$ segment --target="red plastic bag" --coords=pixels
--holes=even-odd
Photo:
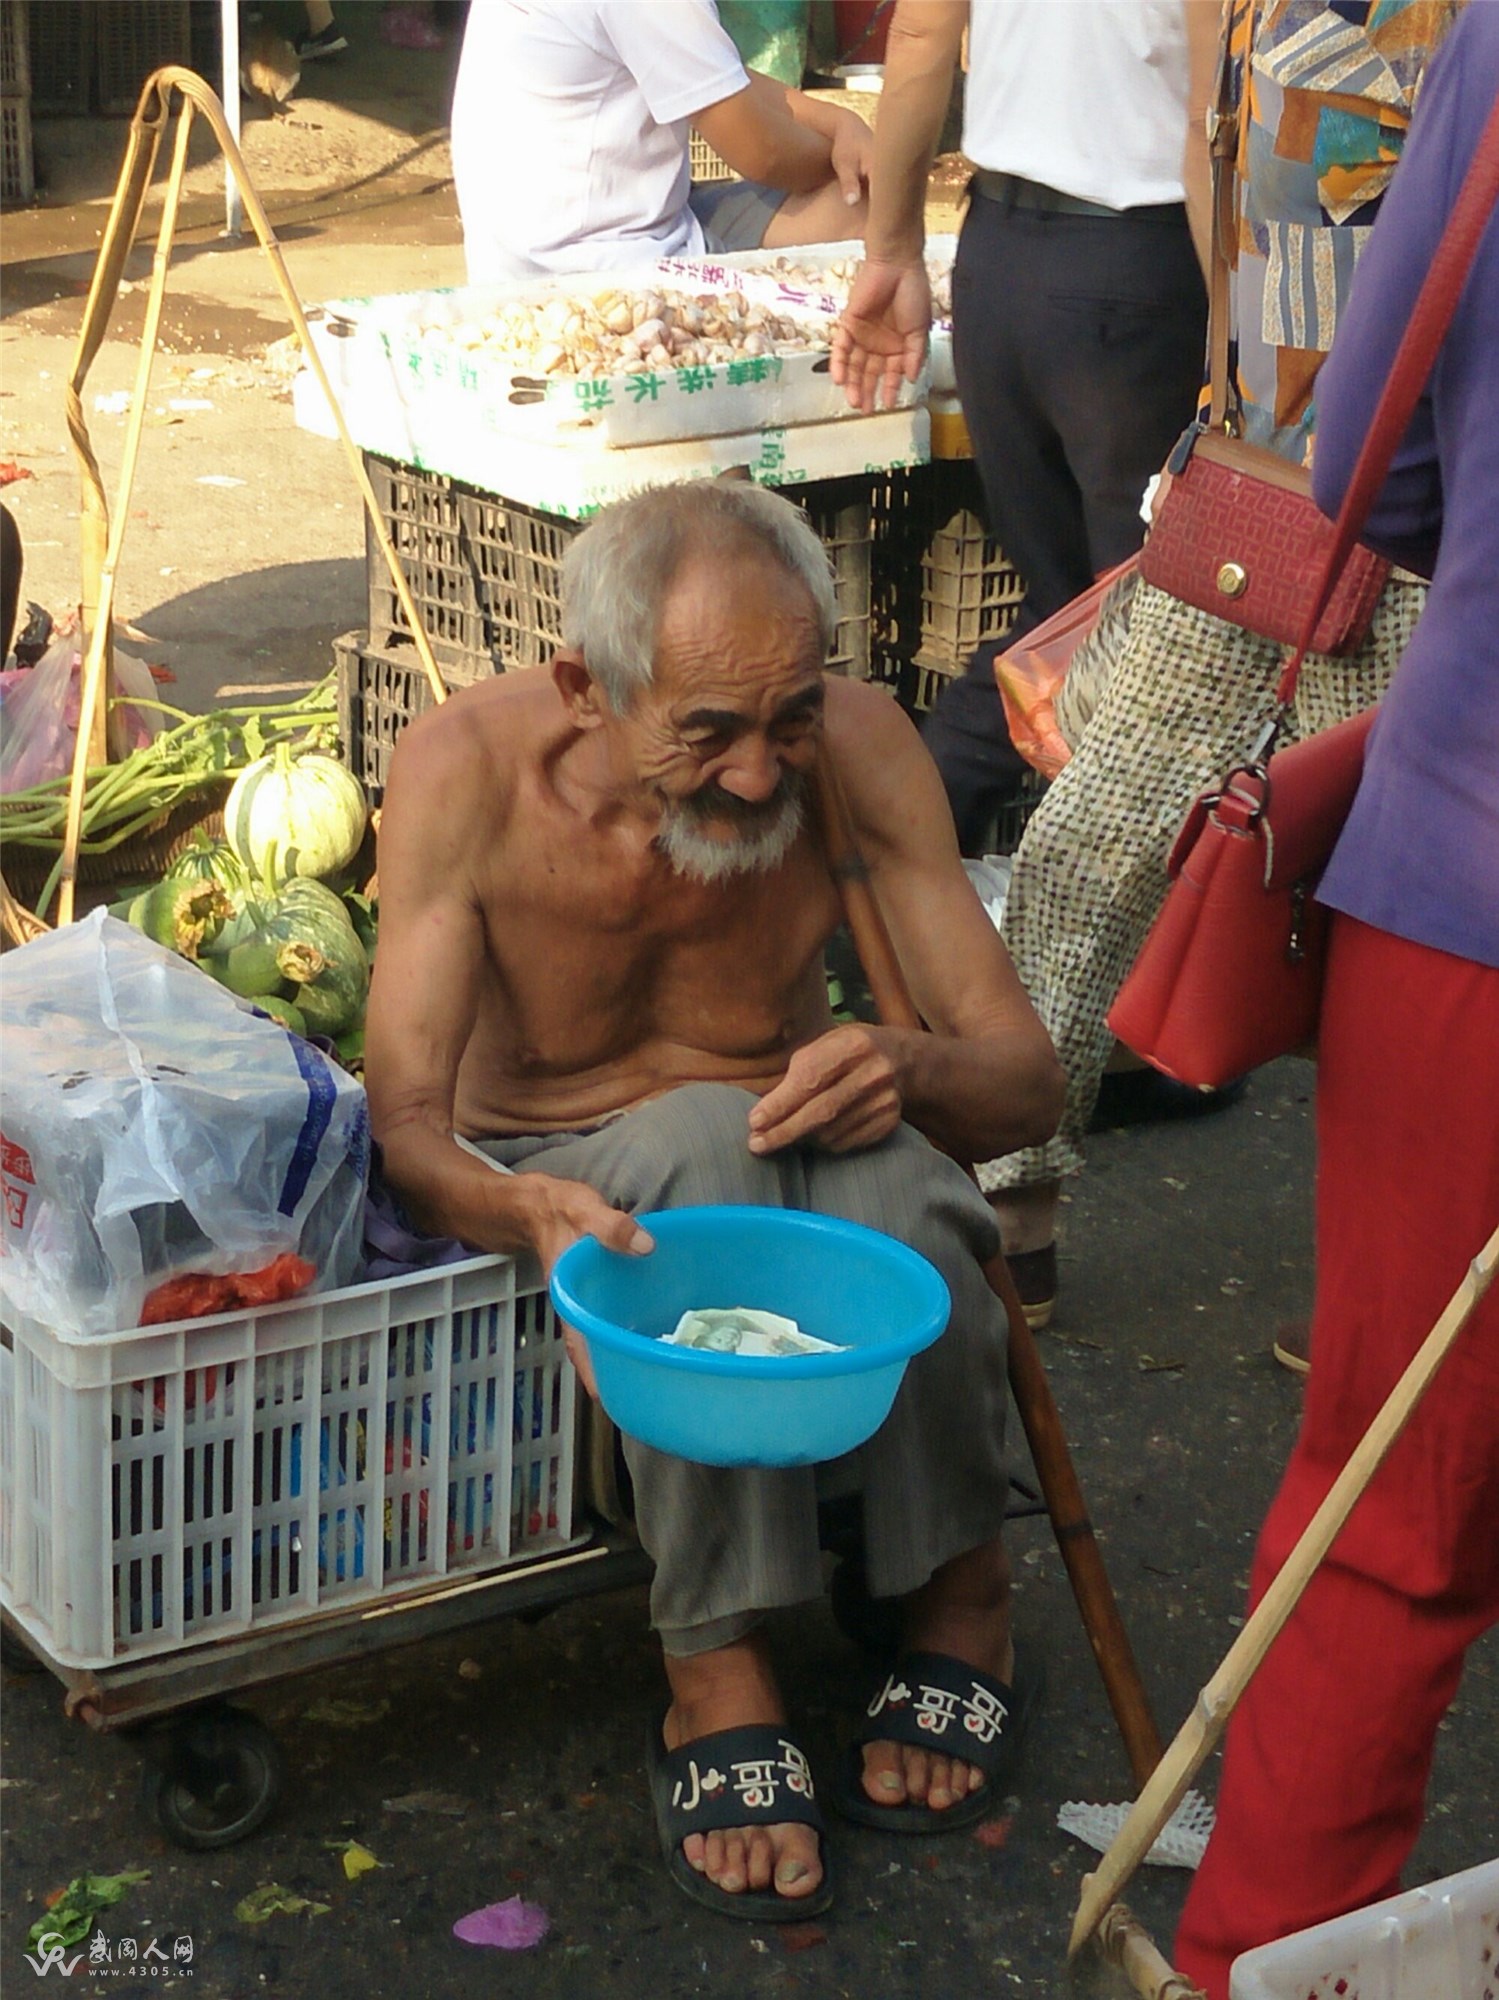
[[[288,1251],[257,1271],[228,1274],[182,1273],[163,1282],[147,1294],[139,1324],[149,1326],[283,1301],[303,1292],[316,1274],[314,1265]]]
[[[1138,567],[1138,556],[1134,556],[1098,577],[1090,587],[995,658],[995,672],[1012,742],[1021,756],[1050,781],[1070,759],[1071,749],[1056,724],[1055,701],[1078,647],[1095,629],[1105,597],[1121,579]]]

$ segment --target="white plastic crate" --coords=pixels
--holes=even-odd
[[[92,1338],[67,1335],[15,1315],[0,1362],[0,1602],[59,1667],[96,1667],[284,1624],[450,1574],[490,1570],[574,1544],[574,1374],[544,1288],[519,1284],[514,1260],[487,1255],[431,1271],[247,1312]]]
[[[1230,2000],[1499,2000],[1499,1859],[1495,1860],[1240,1955],[1231,1971]]]

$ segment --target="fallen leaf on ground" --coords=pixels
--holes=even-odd
[[[1010,1815],[981,1822],[974,1829],[974,1839],[985,1848],[997,1849],[1007,1845],[1013,1822]]]
[[[388,1697],[365,1703],[351,1698],[324,1697],[303,1711],[304,1719],[338,1728],[355,1728],[370,1725],[382,1720],[390,1713],[391,1703]]]
[[[62,1889],[53,1892],[46,1900],[46,1914],[33,1924],[28,1934],[28,1944],[35,1949],[42,1935],[55,1934],[64,1947],[78,1942],[86,1935],[97,1912],[119,1903],[130,1886],[149,1879],[149,1871],[127,1871],[114,1876],[85,1875],[75,1878]]]
[[[545,1938],[550,1928],[550,1921],[546,1911],[537,1905],[526,1903],[517,1895],[504,1901],[485,1906],[459,1919],[453,1926],[453,1934],[462,1941],[477,1945],[510,1950],[532,1949]]]
[[[779,1942],[787,1952],[799,1952],[821,1945],[827,1941],[827,1932],[818,1924],[811,1922],[784,1924],[779,1926],[776,1935]]]
[[[340,1853],[346,1879],[352,1882],[364,1874],[385,1866],[370,1851],[359,1842],[353,1839],[345,1841],[326,1841],[324,1845]]]
[[[429,1813],[458,1817],[464,1817],[469,1809],[468,1802],[454,1794],[435,1790],[421,1790],[386,1799],[382,1802],[385,1812],[415,1814]]]
[[[154,682],[161,684],[174,684],[177,678],[174,672],[169,668],[161,664],[151,663],[148,669]]]
[[[21,466],[14,460],[0,462],[0,487],[22,480],[34,478],[34,472],[29,468]]]
[[[264,1922],[277,1912],[292,1915],[305,1913],[311,1916],[327,1913],[331,1906],[301,1896],[275,1883],[261,1886],[242,1899],[235,1907],[235,1917],[244,1923],[255,1924]]]

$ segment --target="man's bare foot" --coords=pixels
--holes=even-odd
[[[1014,1676],[1014,1653],[1010,1630],[1010,1569],[1003,1543],[997,1539],[946,1564],[906,1602],[904,1640],[907,1651],[946,1654],[1009,1684]],[[873,1741],[863,1748],[863,1788],[872,1803],[883,1806],[924,1805],[939,1813],[950,1808],[984,1786],[984,1773],[973,1764],[888,1741]]]
[[[663,1729],[666,1747],[671,1751],[716,1731],[749,1724],[783,1724],[786,1718],[762,1635],[757,1632],[730,1646],[687,1657],[667,1657],[665,1662],[673,1698]],[[795,1823],[776,1824],[688,1835],[681,1845],[686,1861],[727,1894],[772,1890],[790,1901],[805,1898],[818,1888],[824,1872],[819,1838],[813,1827]]]

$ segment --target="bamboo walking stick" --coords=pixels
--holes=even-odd
[[[58,924],[72,921],[87,766],[104,759],[101,733],[107,706],[114,584],[125,530],[193,116],[200,111],[212,128],[243,197],[244,206],[267,257],[306,360],[326,399],[435,701],[444,702],[448,693],[377,500],[287,272],[281,250],[214,92],[196,72],[170,64],[146,79],[130,129],[126,152],[88,298],[65,398],[68,427],[83,479],[84,618],[87,641],[58,899]],[[134,244],[174,89],[183,95],[163,209],[113,523],[83,416],[82,385],[104,336],[127,258]]]
[[[1498,1228],[1475,1259],[1446,1308],[1395,1385],[1274,1580],[1199,1697],[1196,1706],[1142,1792],[1095,1872],[1085,1878],[1067,1952],[1070,1960],[1092,1934],[1181,1799],[1195,1773],[1220,1738],[1234,1707],[1383,1459],[1395,1443],[1493,1277],[1499,1260]]]
[[[1033,1457],[1054,1533],[1137,1786],[1144,1784],[1161,1757],[1161,1743],[1130,1642],[1102,1560],[1048,1380],[1002,1251],[983,1265],[984,1276],[1005,1309],[1009,1327],[1008,1362],[1010,1386]],[[922,1027],[858,848],[842,786],[825,751],[817,766],[817,807],[825,845],[849,929],[882,1022],[911,1029]]]

